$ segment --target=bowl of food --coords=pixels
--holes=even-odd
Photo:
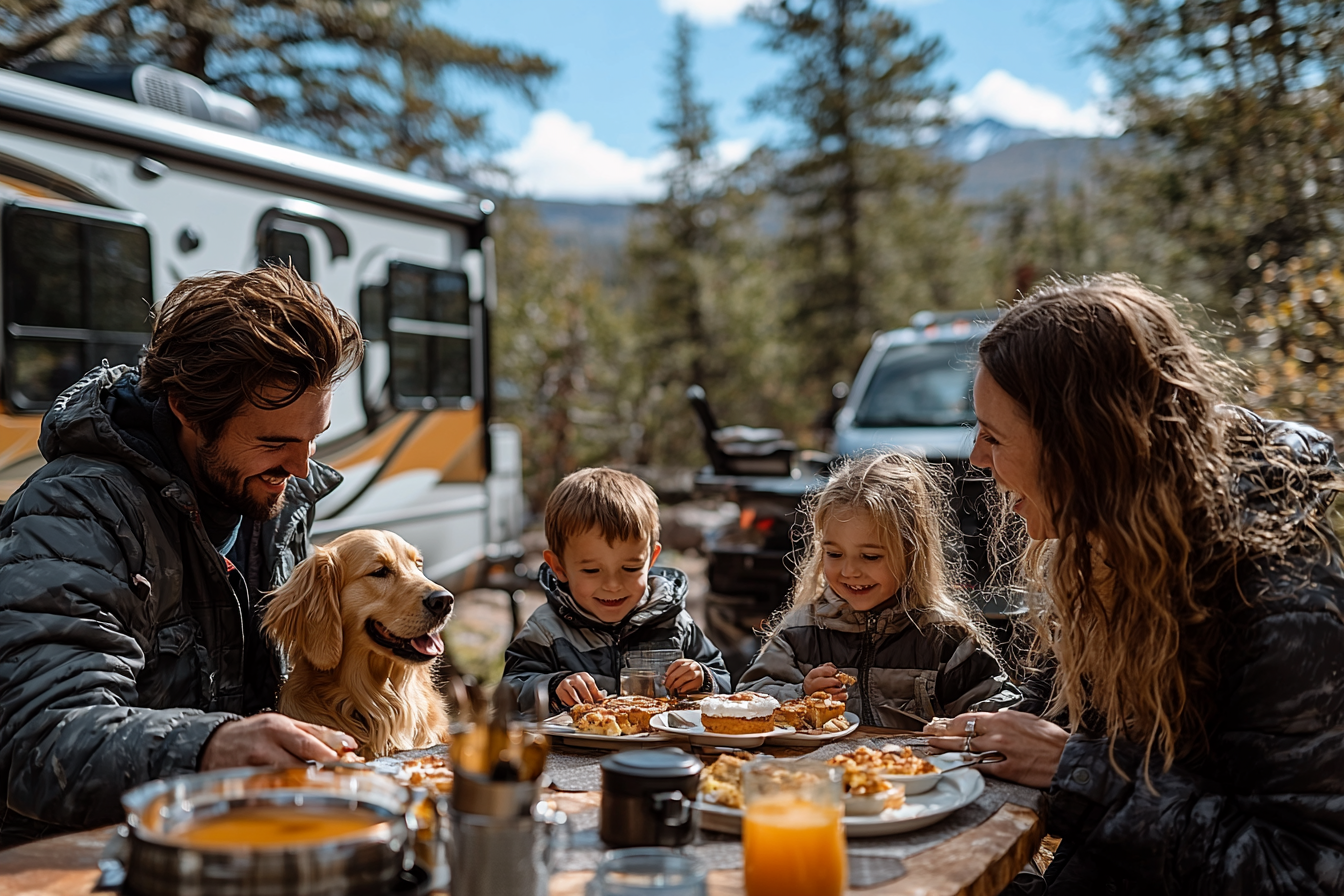
[[[126,861],[126,891],[148,896],[191,893],[203,896],[263,896],[334,894],[359,896],[398,892],[404,870],[414,863],[415,804],[410,791],[387,775],[360,768],[315,765],[290,769],[231,769],[154,781],[128,791],[122,798],[129,834]]]
[[[908,746],[888,745],[881,750],[863,746],[841,754],[829,760],[832,764],[846,766],[847,773],[873,775],[894,784],[902,785],[904,794],[912,796],[932,790],[936,786],[942,770],[922,757],[915,755]]]

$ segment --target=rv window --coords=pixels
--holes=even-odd
[[[284,224],[278,223],[266,231],[261,252],[261,264],[282,264],[289,262],[303,279],[312,280],[311,250],[308,240],[302,233],[284,228]]]
[[[134,364],[148,338],[152,294],[149,235],[142,226],[10,204],[5,211],[3,225],[3,280],[5,319],[5,384],[9,400],[19,409],[40,410],[88,370],[105,360],[112,364]]]
[[[468,296],[466,275],[459,271],[441,270],[395,261],[389,267],[388,283],[383,297],[386,315],[386,331],[391,357],[391,379],[394,398],[401,407],[459,406],[473,395],[472,366],[474,329],[471,324],[471,303]]]

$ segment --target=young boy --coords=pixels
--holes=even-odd
[[[606,468],[585,469],[564,478],[550,496],[545,510],[545,529],[548,545],[539,577],[548,601],[534,612],[507,650],[504,678],[518,694],[520,709],[530,717],[534,712],[537,681],[546,681],[551,713],[561,712],[578,702],[591,702],[618,693],[619,675],[627,653],[678,648],[684,657],[669,665],[664,683],[670,694],[731,692],[730,678],[719,650],[703,634],[685,608],[689,579],[679,570],[652,566],[660,552],[657,499],[650,487],[634,475]]]

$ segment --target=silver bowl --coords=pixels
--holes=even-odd
[[[232,769],[153,781],[129,791],[121,798],[129,830],[125,892],[139,896],[370,896],[390,891],[414,861],[414,806],[410,791],[390,777],[370,770],[315,765],[290,769]],[[259,847],[191,846],[173,834],[185,825],[239,808],[269,805],[369,810],[385,822],[358,832],[313,843]]]

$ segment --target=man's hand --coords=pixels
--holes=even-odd
[[[1032,787],[1045,788],[1050,786],[1069,735],[1067,731],[1032,714],[1009,710],[994,713],[966,713],[946,722],[931,723],[924,729],[930,747],[942,752],[962,752],[966,747],[968,722],[975,721],[971,735],[970,752],[1000,751],[1008,757],[1004,762],[979,766],[985,773]]]
[[[703,667],[695,660],[683,658],[669,664],[665,678],[664,685],[669,694],[679,694],[696,693],[704,687],[705,679]]]
[[[562,680],[556,691],[558,700],[565,706],[572,706],[578,703],[597,703],[606,697],[606,693],[599,689],[591,675],[585,672],[580,672],[569,676]]]
[[[221,724],[208,741],[199,761],[199,771],[246,766],[296,766],[310,760],[325,762],[337,760],[339,751],[355,751],[359,746],[349,735],[323,726],[299,721],[279,713],[269,712]]]
[[[838,670],[832,663],[826,663],[814,668],[806,674],[803,684],[804,697],[809,696],[819,691],[824,691],[836,699],[847,702],[848,697],[846,688],[838,678]]]

